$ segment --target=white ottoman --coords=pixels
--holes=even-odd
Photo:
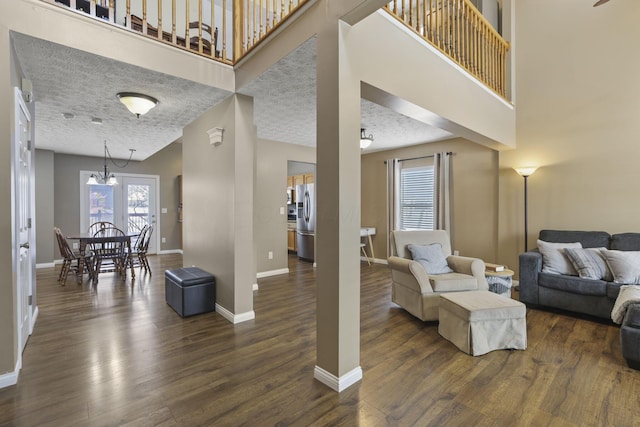
[[[441,294],[439,300],[439,334],[454,344],[462,351],[474,356],[482,355],[494,350],[503,349],[526,349],[527,343],[526,320],[526,308],[523,303],[496,294],[488,291],[470,291]]]

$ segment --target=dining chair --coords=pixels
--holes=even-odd
[[[98,283],[98,277],[99,273],[117,271],[121,276],[123,281],[126,277],[126,264],[128,253],[125,239],[120,239],[111,241],[95,242],[90,243],[91,250],[93,253],[94,260],[93,277],[94,283]],[[106,227],[97,231],[93,237],[116,237],[125,236],[123,231],[115,227]]]
[[[133,265],[133,267],[144,267],[140,261],[140,257],[137,255],[143,247],[145,236],[150,225],[144,225],[140,232],[136,238],[135,242],[132,246],[132,252],[130,261]],[[132,256],[134,252],[137,256]]]
[[[63,257],[63,264],[57,281],[63,286],[65,286],[68,275],[70,271],[74,271],[81,282],[81,277],[78,275],[79,271],[79,265],[82,255],[78,252],[72,250],[68,242],[58,227],[54,227],[54,232],[60,252]],[[83,261],[86,266],[90,277],[93,277],[93,262],[92,253],[90,252],[85,254]],[[74,261],[76,263],[75,268],[73,265]]]
[[[90,225],[88,229],[88,234],[93,236],[97,232],[108,227],[111,227],[116,228],[115,224],[105,221],[99,221]]]
[[[147,258],[147,254],[151,238],[153,231],[153,225],[149,225],[146,229],[140,245],[135,248],[139,264],[145,271],[151,275],[151,271],[149,263]]]

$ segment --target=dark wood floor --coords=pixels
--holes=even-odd
[[[438,335],[436,323],[423,323],[390,302],[390,276],[385,265],[362,266],[361,295],[361,363],[364,374],[362,382],[339,394],[313,379],[315,360],[315,273],[309,264],[290,259],[291,274],[261,279],[255,295],[255,320],[233,326],[216,312],[182,319],[165,304],[163,270],[181,265],[180,255],[151,256],[153,277],[140,275],[133,286],[104,274],[97,288],[70,280],[65,288],[58,286],[54,269],[38,270],[38,302],[41,314],[25,351],[18,385],[0,390],[0,425],[23,426],[119,425],[320,426],[428,426],[529,426],[640,426],[640,372],[628,369],[620,354],[618,327],[560,314],[528,309],[528,349],[524,351],[496,351],[480,357],[467,356]]]

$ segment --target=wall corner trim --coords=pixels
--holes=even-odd
[[[253,310],[245,313],[235,314],[220,305],[216,303],[216,310],[219,314],[230,322],[235,324],[255,319],[255,313]]]
[[[0,389],[15,385],[18,381],[18,378],[21,367],[21,358],[17,364],[13,372],[9,372],[5,374],[0,375]]]
[[[314,369],[314,378],[326,385],[335,391],[341,392],[362,379],[363,375],[361,367],[359,366],[350,371],[341,377],[337,377],[334,375],[316,365]]]

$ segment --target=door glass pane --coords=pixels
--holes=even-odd
[[[135,185],[129,184],[127,187],[127,225],[129,234],[137,234],[141,231],[143,227],[150,224],[149,209],[149,203],[150,185]]]
[[[89,226],[96,222],[105,221],[115,223],[114,218],[114,206],[113,187],[106,185],[89,185],[89,203],[90,211]]]

